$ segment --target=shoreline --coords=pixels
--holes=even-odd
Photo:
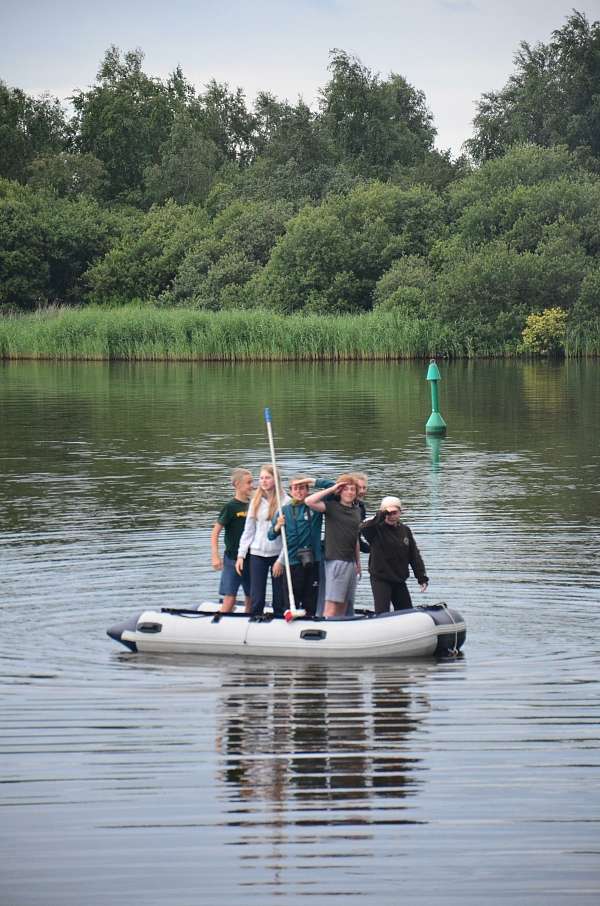
[[[11,314],[0,316],[0,359],[4,361],[41,361],[282,362],[339,362],[394,361],[438,359],[543,359],[549,356],[528,351],[516,339],[494,337],[485,325],[444,324],[431,320],[412,318],[399,311],[375,311],[357,314],[335,315],[301,314],[285,315],[262,309],[211,312],[193,309],[158,308],[128,305],[118,308],[87,307],[83,308],[56,307],[23,314]],[[581,331],[567,331],[564,342],[564,359],[600,357],[600,321],[590,335],[582,336]]]

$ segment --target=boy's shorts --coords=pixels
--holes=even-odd
[[[325,600],[340,603],[346,603],[353,599],[357,578],[355,561],[325,560]]]
[[[246,597],[250,597],[250,558],[246,557],[244,561],[244,566],[242,576],[239,576],[235,569],[235,561],[224,554],[223,559],[223,567],[220,580],[219,591],[220,596],[236,596],[240,585],[242,585]]]

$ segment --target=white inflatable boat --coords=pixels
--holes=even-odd
[[[172,608],[145,611],[133,618],[108,630],[108,635],[133,651],[152,653],[219,654],[233,655],[347,659],[356,658],[406,658],[449,655],[459,651],[466,638],[466,626],[461,614],[441,603],[435,605],[377,615],[369,611],[362,611],[354,617],[336,619],[300,618],[289,621],[267,617],[252,618],[243,613],[219,614],[214,605],[201,605],[199,610],[179,610]]]

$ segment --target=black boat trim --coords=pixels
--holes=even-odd
[[[139,618],[143,615],[143,611],[135,616],[124,622],[116,625],[107,630],[107,635],[114,640],[122,644],[132,652],[137,652],[137,646],[135,641],[126,640],[122,638],[123,633],[127,631],[131,632],[135,632]]]
[[[153,622],[146,622],[142,623],[139,623],[136,628],[137,631],[150,634],[156,634],[161,632],[163,627],[161,623]]]
[[[300,636],[301,639],[310,640],[321,640],[325,639],[327,635],[326,631],[322,630],[309,629],[301,631]]]

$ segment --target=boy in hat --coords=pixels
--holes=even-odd
[[[322,515],[311,510],[304,502],[315,480],[303,474],[297,474],[290,479],[289,490],[291,501],[284,505],[281,512],[276,512],[268,537],[272,540],[280,536],[282,526],[285,526],[292,587],[296,607],[303,609],[311,616],[315,616],[319,581],[319,562],[321,558],[321,539]],[[284,588],[286,607],[290,606],[288,586],[286,581]],[[283,551],[279,559],[283,564],[284,558]]]

